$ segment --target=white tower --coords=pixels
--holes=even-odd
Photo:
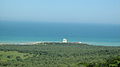
[[[68,43],[68,40],[64,38],[62,42],[64,43]]]

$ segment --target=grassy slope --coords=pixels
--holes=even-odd
[[[25,59],[33,56],[31,55],[33,54],[26,53],[22,53],[15,51],[0,51],[0,61],[3,62],[12,61],[16,61],[17,58]]]

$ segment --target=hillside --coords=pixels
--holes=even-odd
[[[120,62],[119,63],[120,58],[118,58],[120,54],[120,47],[104,46],[95,46],[84,44],[48,44],[44,45],[40,44],[41,45],[37,44],[38,45],[0,45],[0,67],[32,67],[107,67],[111,66],[116,67],[118,66]],[[111,59],[113,59],[112,62],[117,56],[118,60],[119,61],[113,63],[111,62],[110,64]]]

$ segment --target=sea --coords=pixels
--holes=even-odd
[[[79,42],[86,43],[91,45],[106,46],[120,46],[120,24],[108,23],[92,23],[88,22],[84,23],[80,22],[76,23],[72,22],[68,23],[70,22],[65,23],[67,22],[33,22],[13,21],[0,21],[0,43],[14,43],[25,42],[29,42],[46,41],[56,41],[61,42],[63,38],[69,39],[67,40],[70,42]]]

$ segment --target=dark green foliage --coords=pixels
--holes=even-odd
[[[120,47],[112,47],[108,46],[110,47],[104,46],[92,46],[85,44],[48,44],[44,45],[40,44],[37,45],[1,45],[0,47],[0,51],[17,51],[21,53],[28,53],[33,55],[34,56],[24,59],[20,58],[22,57],[17,56],[16,59],[18,61],[11,61],[13,60],[6,62],[3,63],[1,60],[0,63],[0,67],[6,67],[4,66],[11,67],[108,67],[116,65],[118,66],[120,62],[120,58],[116,59],[112,59],[114,60],[111,59],[120,55]],[[7,56],[7,58],[10,58],[10,56]],[[28,55],[24,55],[24,57],[26,56]],[[111,62],[112,61],[114,62]]]

